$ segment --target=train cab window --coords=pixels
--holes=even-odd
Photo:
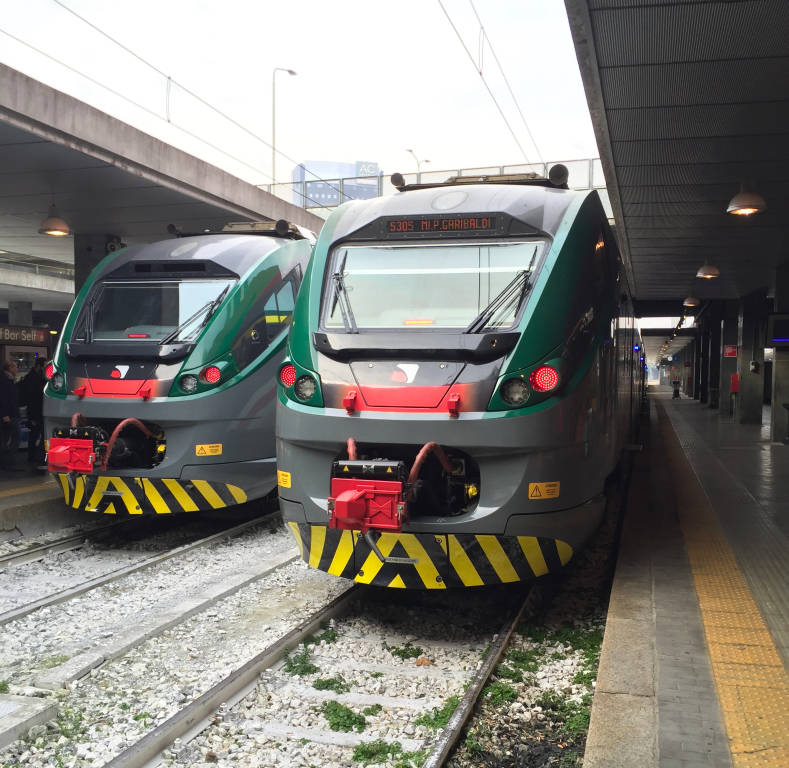
[[[335,250],[328,270],[329,278],[324,294],[321,325],[328,331],[347,330],[351,320],[360,328],[372,330],[392,329],[405,330],[453,329],[470,332],[493,328],[508,328],[514,325],[521,307],[533,283],[545,249],[544,240],[475,243],[342,246]]]
[[[100,342],[118,343],[147,341],[156,343],[180,341],[194,341],[236,281],[225,279],[147,279],[145,280],[109,281],[99,284],[85,305],[71,340],[85,343]]]
[[[290,324],[294,308],[297,288],[295,275],[292,273],[274,289],[264,294],[254,302],[235,337],[232,346],[232,353],[239,369],[245,368],[265,350],[282,332],[287,330]]]

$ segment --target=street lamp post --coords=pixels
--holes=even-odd
[[[286,72],[293,77],[298,73],[290,69],[275,67],[272,72],[272,144],[272,185],[276,185],[276,99],[275,95],[276,91],[276,73],[280,71]]]
[[[411,149],[406,149],[407,152],[411,154],[416,162],[417,166],[417,172],[418,176],[421,175],[421,164],[423,163],[427,164],[431,161],[427,159],[420,161],[415,152]]]

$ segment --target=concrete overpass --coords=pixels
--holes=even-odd
[[[12,302],[11,325],[32,325],[31,309],[68,309],[73,298],[74,278],[78,285],[95,263],[105,255],[108,241],[129,243],[150,242],[168,237],[168,223],[188,231],[220,228],[229,221],[283,218],[316,231],[322,227],[323,219],[151,136],[99,110],[0,63],[0,282],[0,308]],[[70,226],[73,236],[57,238],[37,233],[53,202]]]

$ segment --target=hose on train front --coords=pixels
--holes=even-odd
[[[432,441],[425,444],[418,453],[415,459],[408,477],[408,484],[410,488],[410,497],[413,498],[416,489],[415,485],[418,479],[422,466],[429,455],[433,453],[447,473],[452,473],[453,468],[443,449],[437,442]]]
[[[100,467],[102,471],[106,471],[108,462],[117,439],[121,431],[128,426],[135,426],[143,433],[145,437],[152,437],[153,433],[138,419],[134,418],[125,418],[115,427],[108,440],[106,446]]]

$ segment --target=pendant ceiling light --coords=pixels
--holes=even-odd
[[[716,278],[720,276],[720,271],[715,265],[710,265],[706,262],[701,266],[697,272],[696,277],[703,279],[712,279]]]
[[[38,233],[58,237],[66,236],[70,234],[70,229],[68,223],[60,216],[54,203],[52,203],[50,207],[48,216],[42,221]]]
[[[746,216],[765,211],[767,207],[765,199],[761,194],[748,188],[745,184],[742,184],[739,192],[730,201],[727,208],[727,213],[737,215]]]
[[[689,296],[684,299],[683,303],[683,307],[687,307],[691,308],[699,306],[701,302],[699,298],[693,296]]]

